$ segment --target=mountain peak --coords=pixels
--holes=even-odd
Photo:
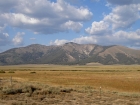
[[[15,48],[2,53],[0,53],[0,65],[4,65],[27,64],[70,64],[84,64],[93,62],[97,62],[103,64],[140,64],[140,50],[136,50],[128,48],[129,47],[119,46],[115,46],[117,45],[111,46],[104,46],[92,44],[79,44],[72,42],[68,42],[70,43],[66,43],[62,46],[48,46],[37,44],[33,44],[26,47]]]
[[[40,46],[44,46],[46,45],[36,44],[32,44],[27,46],[28,47],[35,47]]]
[[[65,45],[79,45],[77,43],[71,42],[67,42],[69,43],[65,43]]]

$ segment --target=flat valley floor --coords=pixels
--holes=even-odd
[[[120,65],[106,66],[102,65],[98,66],[94,66],[90,65],[86,66],[77,66],[79,65],[73,66],[51,65],[15,65],[11,66],[0,66],[0,105],[140,105],[140,65]]]

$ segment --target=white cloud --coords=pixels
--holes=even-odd
[[[122,45],[135,48],[138,48],[140,44],[140,33],[139,35],[140,29],[136,30],[135,32],[131,31],[127,32],[121,30],[117,32],[115,32],[111,35],[106,35],[102,36],[98,35],[86,36],[82,36],[78,38],[76,38],[72,40],[58,40],[58,39],[53,42],[51,42],[51,45],[61,45],[67,42],[73,42],[81,44],[90,44],[88,43],[92,44],[107,45]]]
[[[128,47],[133,46],[138,46],[138,44],[140,41],[140,34],[136,33],[138,32],[138,30],[134,32],[130,31],[131,32],[128,32],[120,30],[120,31],[112,33],[114,34],[112,35],[98,36],[96,36],[96,38],[99,44],[104,45],[114,45],[112,44],[117,45],[119,45],[130,46]]]
[[[68,40],[60,40],[56,39],[53,43],[53,41],[50,42],[50,45],[62,45],[68,42]]]
[[[8,33],[3,33],[3,34],[6,38],[10,36],[9,35]]]
[[[92,43],[90,44],[97,43],[97,41],[95,37],[91,36],[86,36],[84,37],[83,35],[82,37],[73,39],[72,42],[73,42],[81,44],[87,44]]]
[[[5,32],[5,27],[7,26],[3,25],[5,26],[0,26],[0,46],[4,46],[10,44],[11,43],[9,38],[9,34]]]
[[[67,29],[70,29],[76,32],[79,32],[80,30],[83,26],[82,24],[78,22],[69,21],[65,23],[63,24],[65,25],[61,26]]]
[[[14,45],[19,46],[17,45],[22,45],[23,43],[23,37],[24,33],[22,32],[23,33],[18,32],[15,36],[12,41],[13,41]]]
[[[89,35],[93,35],[90,37],[94,37],[94,41],[95,39],[97,43],[103,45],[121,45],[135,47],[139,47],[140,39],[140,29],[135,28],[134,30],[133,27],[133,26],[139,19],[140,21],[140,0],[107,0],[107,1],[111,7],[112,11],[108,15],[104,15],[104,18],[98,22],[94,21],[92,24],[92,26],[85,29],[85,30]],[[134,31],[128,31],[131,27],[133,30]]]
[[[86,29],[85,30],[88,34],[93,35],[102,35],[111,33],[111,31],[109,29],[109,24],[103,21],[99,21],[101,22],[93,22],[91,27],[89,27]]]
[[[133,26],[133,25],[136,21],[140,19],[140,16],[139,11],[140,13],[139,5],[133,4],[131,5],[127,5],[117,6],[114,8],[113,8],[111,13],[107,15],[104,16],[103,20],[102,20],[98,22],[94,21],[92,24],[92,26],[85,29],[86,32],[90,35],[94,36],[103,36],[102,38],[101,38],[101,37],[98,39],[106,38],[104,39],[111,37],[113,37],[113,34],[118,32],[116,32],[116,31],[125,29],[127,29]],[[133,37],[130,37],[130,32],[129,35],[129,39],[132,38],[133,40]],[[125,30],[124,32],[123,30],[123,35],[124,35]],[[125,34],[128,34],[127,31]],[[131,34],[137,33],[135,32]],[[139,32],[140,32],[140,31],[136,30]],[[120,33],[120,31],[119,32],[117,33]]]
[[[82,27],[83,26],[82,23],[86,21],[90,20],[93,14],[87,8],[81,7],[76,7],[71,5],[63,0],[57,0],[56,2],[52,2],[48,0],[12,0],[12,2],[7,3],[7,1],[3,1],[3,5],[0,16],[1,24],[6,24],[11,26],[30,30],[36,33],[50,34],[54,33],[63,32],[70,30],[72,30],[78,32]],[[9,5],[8,10],[4,11],[5,10],[8,5]]]
[[[0,32],[0,46],[4,46],[9,44],[10,42],[9,38],[9,34],[8,33],[4,33]]]
[[[113,29],[125,29],[130,28],[139,18],[140,20],[140,15],[139,13],[140,11],[138,7],[140,6],[138,5],[132,4],[134,5],[130,5],[118,6],[114,8],[113,8],[112,12],[108,15],[105,16],[103,20],[103,21],[107,22],[111,25]]]
[[[139,36],[140,34],[140,29],[137,29],[136,32]]]
[[[4,22],[12,26],[17,27],[24,27],[24,28],[28,26],[26,25],[31,25],[29,26],[34,25],[39,23],[39,20],[38,20],[34,18],[28,17],[22,14],[8,13],[4,13],[6,14],[1,14],[1,19],[5,21]]]
[[[140,0],[107,0],[108,3],[118,5],[125,5],[136,4],[140,3]]]
[[[60,40],[56,39],[53,43],[53,41],[50,42],[50,45],[62,45],[68,42],[72,42],[80,44],[87,44],[92,43],[90,44],[97,43],[97,41],[95,37],[93,36],[84,36],[86,37],[82,36],[82,37],[73,39],[74,40],[66,40],[62,39],[64,40]]]
[[[6,27],[5,23],[4,25],[0,25],[0,33],[4,33],[2,32],[4,31]]]
[[[139,41],[140,39],[140,34],[137,33],[137,31],[140,31],[138,30],[135,32],[130,32],[120,31],[116,32],[113,36],[120,39],[130,40],[134,40],[137,41],[135,40]]]
[[[97,22],[95,21],[93,22],[91,27],[89,27],[86,29],[85,30],[88,34],[93,35],[112,35],[112,31],[113,32],[117,30],[124,30],[132,27],[136,21],[140,20],[140,4],[136,4],[139,3],[140,3],[140,0],[139,2],[136,0],[121,0],[123,1],[115,0],[106,0],[109,2],[113,4],[130,4],[128,5],[122,5],[112,6],[112,11],[108,15],[104,15],[104,17],[101,21]]]
[[[17,27],[17,28],[26,29],[32,31],[37,34],[49,34],[61,32],[66,32],[70,30],[72,30],[76,32],[79,32],[82,27],[84,22],[90,20],[93,15],[91,11],[87,8],[83,7],[77,7],[73,5],[76,2],[82,2],[79,0],[0,0],[0,46],[9,44],[10,43],[9,38],[9,34],[3,30],[6,26]],[[106,44],[111,44],[134,45],[138,46],[140,42],[139,41],[140,29],[132,32],[126,32],[127,29],[132,27],[133,28],[134,23],[138,21],[140,18],[140,0],[107,0],[107,1],[110,5],[112,9],[111,13],[105,15],[103,19],[98,22],[96,21],[92,22],[91,26],[85,29],[86,32],[91,35],[73,39],[74,40],[56,40],[49,43],[51,44],[60,45],[66,43],[66,42],[85,43],[96,43],[105,45]],[[12,40],[15,45],[19,45],[23,44],[23,33],[17,33],[17,35]],[[100,1],[98,0],[91,0],[88,2],[95,1]],[[34,41],[34,38],[29,39]],[[69,1],[71,3],[69,3],[65,1]],[[52,1],[56,1],[57,2],[52,2]]]
[[[11,11],[13,11],[11,10],[15,8],[14,7],[21,1],[19,0],[0,0],[0,13],[7,13]]]

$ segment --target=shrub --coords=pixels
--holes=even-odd
[[[72,89],[67,89],[69,88],[65,89],[61,89],[61,92],[69,93],[74,90]]]
[[[7,95],[12,94],[25,93],[29,95],[30,97],[34,91],[40,88],[36,88],[33,86],[23,86],[16,88],[12,86],[13,87],[4,87],[1,89],[2,93],[7,94]]]
[[[70,88],[71,89],[67,88],[63,88],[61,89],[57,87],[49,87],[46,89],[41,91],[43,92],[39,93],[43,95],[50,94],[60,94],[62,92],[67,93],[69,93],[74,90]]]
[[[10,71],[7,73],[16,73],[14,71]]]
[[[23,87],[22,88],[22,92],[25,93],[29,93],[31,94],[36,90],[38,89],[33,86],[25,86]]]
[[[35,72],[29,72],[32,74],[37,73]]]
[[[20,89],[15,89],[8,87],[10,88],[4,88],[2,91],[3,93],[9,95],[10,94],[14,94],[21,93],[23,91]]]
[[[5,73],[5,71],[4,70],[0,70],[0,73]]]
[[[48,93],[51,94],[59,94],[60,93],[60,89],[56,87],[49,87],[48,89]]]

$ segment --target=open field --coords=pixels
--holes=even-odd
[[[70,66],[50,65],[20,65],[16,66],[0,66],[0,75],[1,99],[0,103],[4,103],[0,105],[4,105],[6,99],[7,100],[14,100],[10,98],[4,98],[3,88],[14,89],[21,87],[19,88],[22,90],[23,86],[29,84],[35,87],[39,92],[37,93],[42,94],[40,97],[45,95],[46,96],[40,105],[45,105],[45,100],[47,96],[49,100],[55,101],[46,104],[50,104],[67,105],[77,105],[75,104],[81,105],[80,102],[80,96],[83,101],[82,104],[85,105],[91,105],[106,104],[104,105],[111,104],[118,105],[118,102],[120,105],[124,105],[124,103],[127,105],[139,105],[140,103],[140,66],[138,65],[131,65],[127,66],[125,65],[103,66],[104,65],[96,66]],[[48,96],[48,90],[45,94],[42,93],[42,89],[46,89],[45,87],[53,88],[56,91],[50,96]],[[33,101],[32,101],[24,103],[26,105],[38,105],[37,102],[33,104]],[[22,96],[24,92],[18,92],[16,93],[18,94],[14,94],[16,100],[17,95],[22,94]],[[30,98],[34,96],[37,97],[38,95],[32,93],[31,97]],[[66,92],[68,91],[61,91],[65,89],[70,91]],[[12,78],[12,84],[10,81],[11,76]],[[17,105],[20,103],[16,103],[12,105]],[[55,98],[50,98],[55,95]],[[9,93],[8,95],[6,94],[7,97],[9,97]],[[98,100],[99,98],[98,102],[94,102]],[[64,101],[62,103],[62,100],[66,100]],[[27,100],[26,98],[24,101]],[[55,94],[58,93],[60,94]],[[56,99],[57,101],[54,100]]]

